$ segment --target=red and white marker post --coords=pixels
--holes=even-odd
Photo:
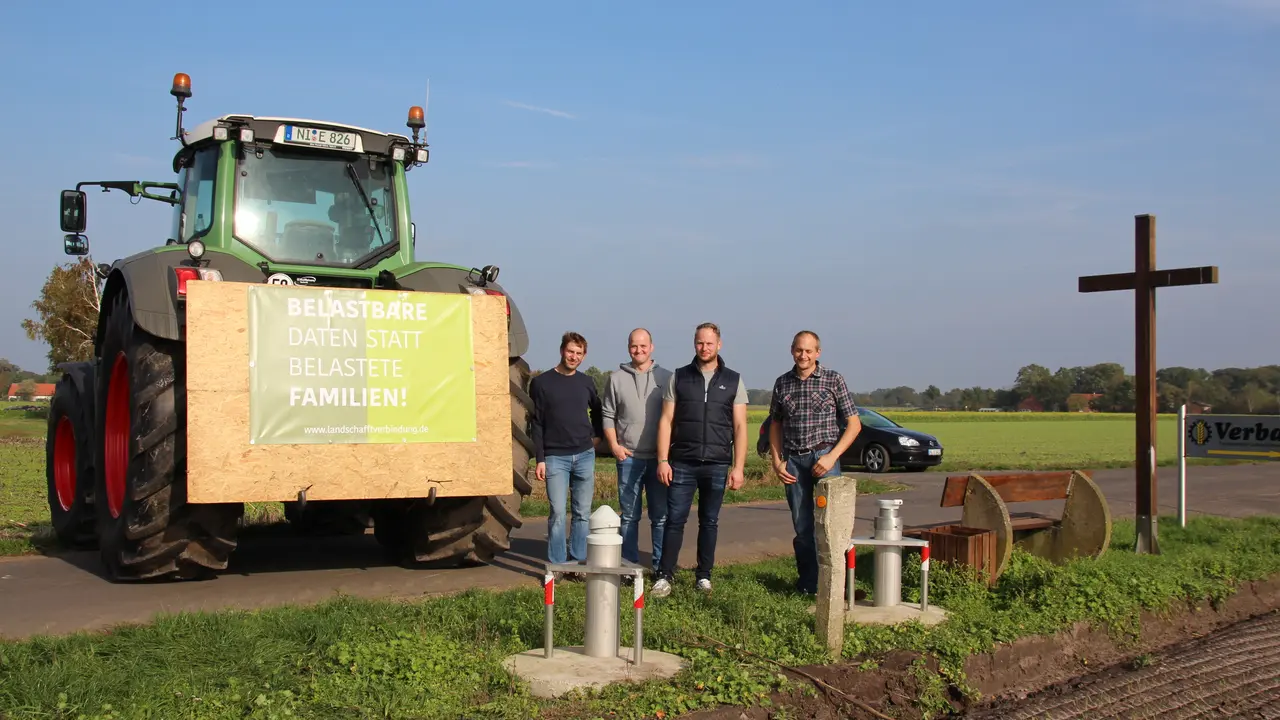
[[[850,609],[854,606],[856,594],[855,585],[856,551],[856,547],[850,546],[846,553],[846,610]]]
[[[554,634],[553,630],[554,618],[554,574],[548,571],[544,576],[544,581],[543,585],[544,591],[545,618],[544,629],[544,638],[545,658],[551,659],[553,652]]]

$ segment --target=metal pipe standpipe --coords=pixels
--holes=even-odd
[[[901,603],[901,582],[902,550],[900,546],[881,546],[875,546],[873,605],[879,607],[892,607]],[[902,522],[898,511],[903,501],[899,499],[878,499],[879,513],[875,520],[874,538],[878,540],[898,541],[902,540]]]
[[[587,538],[586,619],[584,637],[584,654],[590,657],[616,657],[619,649],[619,591],[621,580],[619,575],[606,573],[596,574],[590,572],[590,568],[597,567],[617,568],[621,566],[621,548],[620,517],[609,505],[603,505],[591,515],[589,522],[590,533]]]

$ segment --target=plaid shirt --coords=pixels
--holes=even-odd
[[[824,444],[834,445],[842,434],[837,420],[857,415],[857,408],[842,376],[836,371],[823,368],[819,362],[808,379],[801,379],[795,367],[776,379],[773,389],[770,410],[773,422],[780,422],[782,429],[782,453],[811,451]]]

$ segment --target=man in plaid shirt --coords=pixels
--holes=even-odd
[[[861,428],[856,406],[843,378],[838,372],[820,365],[820,339],[816,333],[806,330],[795,334],[791,347],[794,367],[775,380],[770,407],[771,424],[769,440],[773,470],[784,484],[796,534],[793,543],[799,577],[797,588],[799,592],[812,595],[817,592],[818,564],[814,514],[814,487],[820,478],[840,475],[839,459],[854,441]],[[843,434],[839,427],[838,418],[848,419]]]

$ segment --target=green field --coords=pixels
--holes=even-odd
[[[936,435],[945,448],[944,461],[937,472],[1026,469],[1091,469],[1132,467],[1134,450],[1134,415],[1120,414],[1032,413],[888,412],[883,414],[912,429]],[[14,404],[0,402],[0,556],[51,549],[44,472],[44,420],[38,416],[6,409]],[[760,424],[767,412],[762,408],[751,408],[749,438],[752,447],[747,466],[747,481],[741,491],[729,493],[725,502],[734,503],[783,499],[782,487],[773,477],[766,461],[754,452]],[[1176,416],[1161,416],[1158,420],[1157,454],[1160,465],[1169,465],[1176,460]],[[616,504],[616,480],[612,458],[598,458],[596,502]],[[283,521],[280,503],[253,503],[246,510],[246,523],[253,526]],[[871,494],[894,491],[902,487],[856,471],[860,492]],[[543,486],[538,486],[521,508],[526,518],[545,515],[547,508]],[[1188,460],[1189,464],[1240,462]]]

